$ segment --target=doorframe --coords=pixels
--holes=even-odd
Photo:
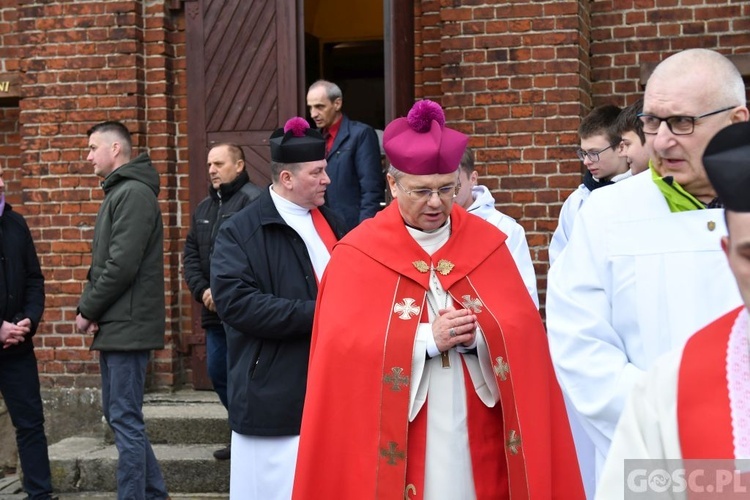
[[[414,3],[402,0],[383,0],[384,12],[384,49],[385,119],[386,124],[400,116],[406,116],[414,101],[415,93],[414,36]]]

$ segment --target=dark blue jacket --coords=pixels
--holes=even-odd
[[[0,320],[14,323],[28,317],[32,324],[31,331],[24,342],[5,349],[0,348],[0,359],[34,349],[32,339],[41,319],[45,303],[44,280],[33,241],[28,227],[23,217],[13,211],[10,205],[6,203],[4,211],[0,218]]]
[[[229,419],[232,430],[243,435],[278,436],[299,434],[306,383],[313,319],[318,286],[315,273],[305,243],[296,231],[286,224],[273,203],[269,190],[264,190],[257,200],[234,215],[220,227],[211,259],[211,288],[217,311],[223,321],[227,334]],[[337,238],[343,237],[343,223],[325,206],[321,210]]]
[[[363,220],[374,216],[381,208],[380,203],[384,201],[385,184],[377,136],[373,128],[365,124],[350,120],[344,115],[338,132],[327,158],[327,173],[331,180],[326,193],[326,205],[335,211],[344,221],[350,230]]]

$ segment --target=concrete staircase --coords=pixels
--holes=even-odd
[[[213,452],[229,443],[230,435],[226,412],[214,392],[206,391],[179,391],[174,393],[161,393],[147,394],[144,404],[144,415],[148,434],[172,499],[228,499],[230,461],[218,461],[211,456]],[[61,499],[84,498],[115,498],[117,453],[112,434],[106,423],[102,423],[101,437],[70,437],[50,446],[49,451],[54,489]]]

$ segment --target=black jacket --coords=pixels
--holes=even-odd
[[[31,337],[36,331],[42,316],[45,303],[44,280],[35,248],[29,229],[23,217],[13,211],[10,205],[6,203],[4,211],[0,218],[0,316],[2,320],[14,323],[28,317],[32,323],[31,331],[24,342],[5,349],[0,348],[0,359],[34,349]]]
[[[584,174],[583,184],[591,191],[605,186],[615,184],[611,180],[605,181],[599,181],[594,179],[590,171],[586,170]]]
[[[203,293],[209,288],[210,272],[210,258],[216,236],[221,225],[233,215],[256,199],[262,190],[250,182],[248,174],[244,171],[232,182],[220,185],[218,190],[210,187],[209,195],[198,204],[193,215],[190,229],[186,239],[183,256],[184,270],[184,276],[191,293],[196,301],[202,305],[201,314],[201,324],[204,329],[209,327],[221,325],[221,321],[216,313],[208,310],[203,304]]]
[[[257,201],[227,221],[219,231],[211,264],[211,287],[216,305],[227,332],[229,379],[228,383],[229,417],[232,430],[241,434],[263,436],[299,435],[306,382],[314,310],[318,286],[308,251],[300,235],[284,222],[273,203],[270,193],[266,189]],[[321,211],[338,238],[344,235],[344,223],[329,209],[322,207]]]

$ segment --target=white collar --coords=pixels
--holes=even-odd
[[[275,192],[271,186],[269,189],[274,204],[281,215],[287,215],[293,217],[304,217],[311,211],[294,203]]]
[[[415,240],[427,253],[431,255],[442,247],[449,239],[451,232],[451,221],[449,216],[446,223],[438,229],[428,232],[408,226],[406,226],[408,232]]]

